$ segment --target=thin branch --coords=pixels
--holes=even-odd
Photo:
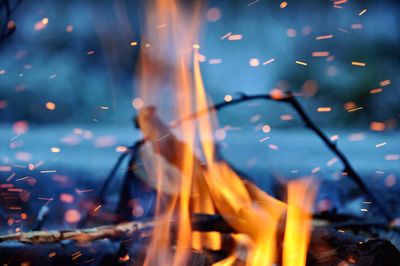
[[[211,111],[215,110],[217,111],[227,107],[248,101],[259,100],[270,100],[289,103],[299,115],[307,127],[315,133],[323,142],[328,148],[332,152],[339,158],[344,166],[344,172],[354,181],[361,191],[375,203],[381,212],[387,222],[390,222],[393,218],[392,214],[387,210],[385,204],[372,193],[363,181],[359,174],[354,169],[345,155],[340,151],[335,142],[332,142],[318,127],[307,114],[295,96],[291,92],[287,92],[280,97],[273,97],[269,94],[253,95],[240,94],[240,97],[228,102],[224,102],[211,106],[206,109],[202,110],[175,122],[172,127],[175,127],[184,122],[194,119]]]

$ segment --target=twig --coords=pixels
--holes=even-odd
[[[148,222],[144,223],[138,222],[129,222],[125,223],[121,223],[116,225],[103,226],[85,229],[72,230],[50,231],[36,231],[26,232],[2,236],[0,236],[0,242],[11,241],[19,241],[19,242],[36,244],[45,243],[55,243],[60,242],[65,240],[86,241],[91,241],[108,238],[114,239],[128,236],[140,230],[149,229],[153,227],[153,222]]]
[[[19,241],[19,242],[36,244],[43,243],[54,243],[66,240],[85,241],[91,241],[108,238],[114,239],[118,238],[123,239],[129,238],[131,235],[140,231],[151,230],[154,226],[156,222],[150,221],[146,221],[144,222],[127,222],[114,225],[102,226],[84,229],[53,231],[37,231],[25,232],[1,236],[0,237],[0,242],[11,241]],[[224,220],[220,215],[194,214],[192,216],[192,229],[195,231],[206,232],[215,231],[223,233],[231,233],[235,230],[228,224]]]
[[[344,166],[344,172],[354,181],[361,191],[367,195],[371,200],[375,202],[387,222],[389,222],[394,218],[386,208],[384,204],[371,192],[357,172],[354,169],[345,155],[338,148],[335,142],[332,142],[316,125],[306,113],[297,99],[291,92],[287,92],[280,97],[273,97],[269,94],[253,95],[240,94],[240,97],[228,102],[223,102],[206,108],[175,122],[171,127],[175,127],[184,122],[194,119],[211,111],[215,110],[217,111],[230,106],[248,101],[257,100],[272,100],[280,102],[285,102],[291,105],[301,118],[307,127],[315,133],[323,142],[328,148],[331,151],[339,158]]]

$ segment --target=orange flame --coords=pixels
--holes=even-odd
[[[238,234],[231,235],[237,245],[230,256],[214,265],[221,266],[233,265],[238,260],[244,261],[247,266],[270,265],[282,261],[284,266],[305,265],[311,225],[310,209],[312,205],[313,193],[309,193],[310,182],[298,181],[290,182],[288,186],[288,200],[287,204],[272,197],[250,182],[243,181],[226,163],[218,161],[215,157],[213,132],[216,128],[214,114],[203,115],[194,123],[182,123],[173,134],[154,114],[154,109],[146,107],[141,110],[139,121],[146,139],[151,143],[153,152],[142,153],[144,166],[149,176],[155,177],[155,186],[157,190],[157,199],[154,231],[145,260],[145,265],[187,265],[192,250],[212,249],[221,250],[221,235],[215,232],[207,233],[194,232],[191,227],[190,218],[191,213],[220,214]],[[194,5],[184,9],[177,0],[153,0],[149,5],[146,28],[142,43],[148,43],[141,47],[139,80],[140,98],[144,105],[154,105],[163,110],[163,119],[180,120],[197,111],[206,109],[209,105],[202,79],[199,58],[198,45],[194,45],[199,31],[201,6],[197,0]],[[204,165],[195,155],[197,137],[201,140],[199,148],[204,158]],[[171,220],[177,225],[176,235],[171,233]]]

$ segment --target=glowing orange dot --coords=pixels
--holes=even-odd
[[[356,103],[355,103],[351,101],[347,102],[343,105],[343,106],[346,111],[353,109],[357,107]]]
[[[213,7],[209,9],[208,10],[206,14],[207,20],[212,21],[210,22],[214,22],[220,19],[221,15],[221,12],[219,8]]]
[[[265,124],[262,128],[262,131],[265,133],[269,133],[271,131],[271,127],[270,126],[266,124],[266,126]]]
[[[381,131],[385,130],[386,126],[385,123],[379,122],[373,122],[371,123],[370,124],[370,129],[374,131]]]
[[[42,22],[43,25],[47,25],[49,21],[48,18],[43,18],[41,22]]]
[[[58,153],[62,150],[60,148],[56,147],[51,147],[50,151],[51,149],[51,152],[56,153]]]
[[[138,42],[134,41],[133,41],[129,44],[132,46],[137,46],[138,44]]]
[[[232,96],[228,94],[229,95],[225,95],[224,97],[224,101],[228,102],[232,101],[233,97]]]
[[[140,109],[144,106],[144,102],[143,100],[139,98],[135,98],[134,100],[133,98],[132,105],[133,107],[138,110],[139,109]]]
[[[55,110],[56,108],[56,104],[52,102],[46,102],[46,104],[45,105],[48,110]]]
[[[73,30],[73,25],[68,25],[66,28],[66,32],[72,32]]]
[[[215,138],[220,141],[224,140],[226,137],[226,133],[224,129],[219,129],[217,130],[216,130],[215,134]]]
[[[385,180],[385,185],[386,187],[390,187],[394,186],[396,182],[396,178],[395,175],[391,174],[393,175],[386,176],[388,177]]]
[[[129,149],[125,146],[118,146],[114,149],[118,152],[125,152]]]
[[[284,98],[284,92],[282,90],[278,89],[273,89],[270,93],[271,98],[275,100],[280,100]]]
[[[74,209],[69,209],[71,210],[66,211],[64,217],[65,221],[69,223],[74,223],[78,222],[81,218],[80,212],[78,210]]]
[[[28,123],[25,121],[17,121],[19,122],[15,122],[12,127],[14,133],[17,134],[22,134],[27,132],[28,130]]]
[[[126,262],[130,260],[130,258],[129,254],[124,255],[126,256],[119,257],[119,261],[122,262]]]
[[[297,34],[296,30],[292,28],[288,28],[290,29],[287,29],[287,36],[290,37],[295,37]]]
[[[26,213],[21,213],[20,215],[21,219],[26,220],[28,216]]]
[[[60,201],[67,203],[72,203],[74,200],[74,196],[70,194],[65,193],[61,193],[59,197]]]
[[[284,1],[280,4],[280,8],[282,8],[282,9],[286,7],[287,7],[288,3],[285,1]]]
[[[256,58],[251,58],[249,61],[249,65],[253,67],[258,67],[260,65],[260,61]]]

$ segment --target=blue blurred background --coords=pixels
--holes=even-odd
[[[17,31],[0,42],[0,183],[1,216],[0,231],[14,231],[21,227],[30,228],[43,204],[56,209],[45,228],[65,226],[76,227],[76,222],[65,222],[64,212],[77,209],[84,214],[90,207],[84,202],[93,198],[121,151],[141,136],[140,132],[132,127],[132,118],[136,113],[133,102],[137,95],[136,79],[138,52],[144,44],[140,37],[144,19],[146,0],[42,0],[21,2],[12,16]],[[309,115],[339,146],[368,183],[382,197],[397,195],[400,185],[397,179],[400,173],[400,136],[399,132],[400,104],[399,70],[400,64],[400,2],[385,0],[341,1],[319,0],[288,1],[262,0],[209,0],[204,12],[204,22],[200,40],[200,52],[203,56],[202,71],[207,92],[214,102],[223,102],[228,94],[234,98],[242,91],[248,94],[267,93],[275,88],[294,91]],[[328,183],[320,186],[320,195],[315,207],[319,210],[333,209],[367,216],[372,214],[360,212],[362,200],[348,203],[357,189],[342,174],[342,166],[317,138],[303,127],[297,115],[286,105],[279,103],[251,102],[219,112],[220,128],[216,135],[219,139],[222,155],[266,191],[273,193],[277,185],[288,179],[313,175]],[[101,209],[105,217],[115,206],[125,168],[119,170],[108,194],[108,204]],[[398,211],[398,201],[388,199],[388,207]],[[22,213],[28,213],[28,220],[22,223],[19,218]]]
[[[349,1],[336,7],[331,0],[319,1],[289,1],[285,8],[280,7],[281,1],[208,1],[209,10],[204,13],[205,20],[200,52],[205,56],[202,68],[208,92],[215,102],[223,101],[224,95],[237,92],[256,93],[265,93],[276,87],[303,93],[308,110],[326,126],[338,126],[347,125],[368,126],[371,121],[385,122],[391,128],[397,127],[400,109],[398,81],[399,63],[399,1]],[[23,120],[33,124],[77,122],[90,124],[95,123],[127,123],[134,112],[131,102],[135,96],[135,74],[138,51],[143,44],[140,39],[140,29],[144,20],[144,8],[146,1],[58,1],[45,0],[41,1],[22,1],[13,18],[17,27],[16,33],[1,43],[0,58],[0,121],[5,124]],[[333,111],[322,115],[315,114],[318,106],[331,106]],[[347,103],[347,107],[363,107],[362,111],[349,114],[343,106]],[[44,104],[50,101],[57,105],[55,110],[49,111]],[[328,52],[329,56],[313,57],[312,52]],[[241,35],[242,40],[230,41],[228,35]],[[366,63],[366,67],[352,66],[353,61]],[[315,40],[318,36],[332,35],[331,39]],[[390,85],[384,87],[379,83],[390,79]],[[36,29],[43,19],[47,19],[47,24]],[[372,89],[382,88],[382,92],[371,94]],[[295,61],[307,62],[308,66],[298,65]],[[249,65],[252,58],[254,66]],[[262,65],[272,59],[271,63]]]

